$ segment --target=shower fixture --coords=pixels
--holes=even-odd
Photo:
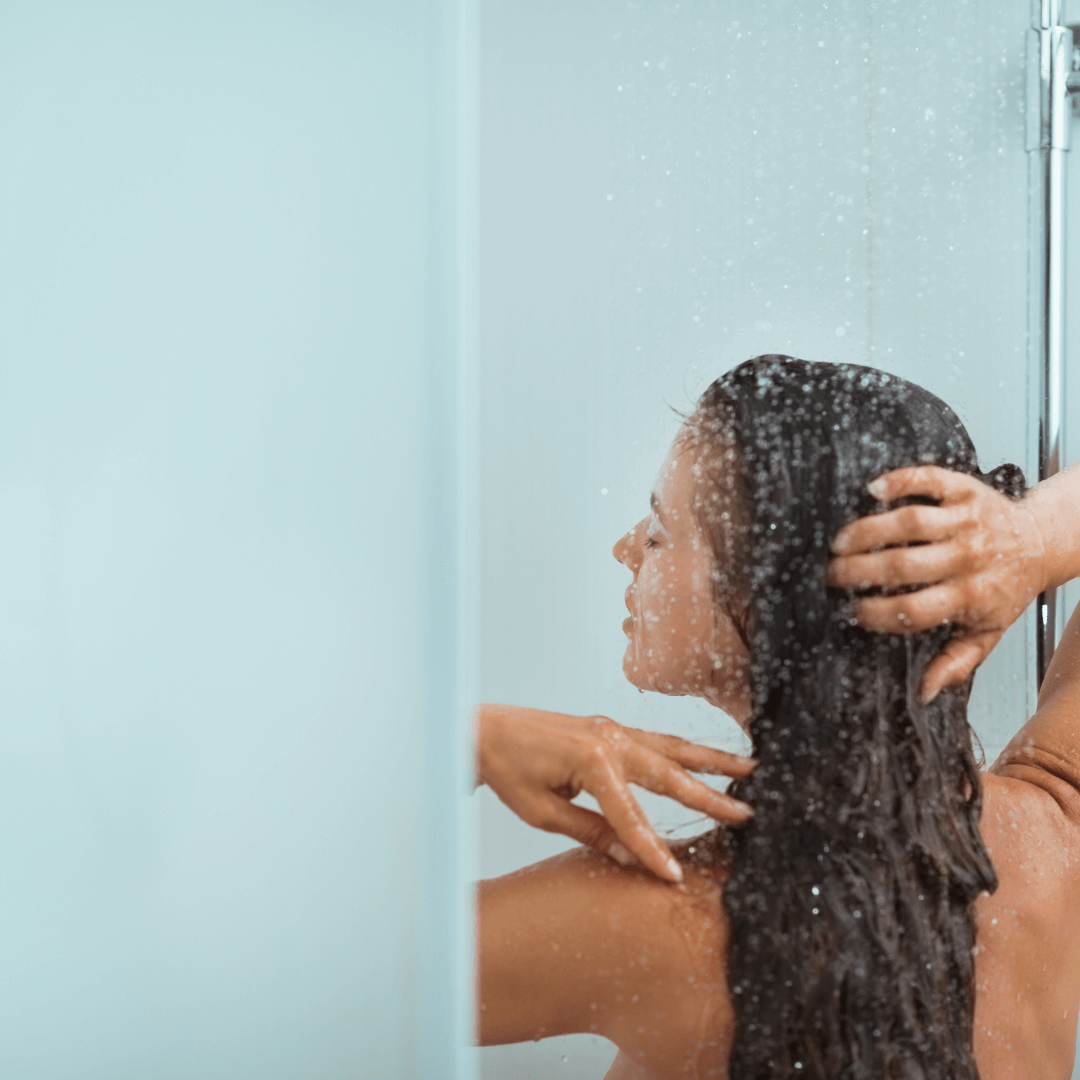
[[[1032,25],[1027,34],[1026,75],[1026,124],[1025,147],[1028,155],[1029,227],[1028,306],[1028,371],[1038,373],[1039,393],[1029,396],[1029,433],[1037,433],[1037,470],[1040,481],[1058,473],[1064,462],[1063,438],[1065,317],[1064,262],[1066,161],[1073,108],[1080,108],[1080,50],[1074,46],[1074,27],[1062,24],[1063,0],[1032,0]],[[1065,613],[1059,590],[1053,589],[1039,595],[1036,607],[1036,661],[1038,686],[1042,681],[1064,627]]]

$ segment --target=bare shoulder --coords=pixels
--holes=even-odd
[[[1080,671],[1080,621],[1070,621],[1069,640],[1057,651],[1044,683],[1036,712],[1013,738],[990,770],[991,774],[1002,779],[1017,781],[1043,793],[1042,801],[1050,800],[1054,803],[1063,822],[1075,830],[1080,828],[1080,682],[1075,678],[1063,679],[1061,665]]]
[[[1010,747],[995,763],[991,771],[983,773],[984,801],[981,829],[988,844],[1011,849],[1026,838],[1030,842],[1047,841],[1059,845],[1062,856],[1071,856],[1080,848],[1080,793],[1070,782]],[[1043,847],[1044,855],[1050,850]]]
[[[637,868],[623,868],[590,850],[580,848],[480,885],[480,1036],[484,1043],[516,1041],[572,1032],[598,1032],[618,1044],[625,1058],[659,1077],[724,1075],[710,1068],[716,1058],[725,1058],[734,1021],[724,979],[726,928],[722,904],[723,870],[690,857],[683,886],[672,886]]]

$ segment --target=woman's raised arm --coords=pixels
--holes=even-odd
[[[842,529],[834,541],[829,583],[842,588],[926,586],[916,592],[860,599],[854,614],[866,628],[895,633],[917,632],[948,621],[962,628],[926,671],[921,693],[929,701],[944,687],[963,681],[994,647],[1006,629],[1043,589],[1055,588],[1080,575],[1080,467],[1073,467],[1036,486],[1022,500],[1010,499],[970,476],[933,466],[896,470],[874,481],[870,491],[885,504],[913,495],[934,498],[937,506],[911,505],[861,519]],[[995,771],[1036,768],[1044,775],[1057,801],[1080,813],[1080,615],[1072,617],[1040,689],[1037,711],[999,758]]]
[[[1047,584],[1050,578],[1043,518],[1058,520],[1062,515],[1045,512],[1047,504],[1054,505],[1054,491],[1036,489],[1020,500],[1010,499],[974,477],[934,465],[894,470],[871,483],[870,492],[885,505],[914,496],[935,499],[937,506],[908,505],[859,519],[842,529],[834,540],[829,584],[843,588],[926,586],[915,592],[864,598],[855,603],[855,616],[866,629],[895,633],[915,633],[951,621],[964,627],[927,669],[920,692],[929,701],[944,687],[962,682],[992,650],[1004,632]],[[1080,486],[1074,494],[1080,507]]]

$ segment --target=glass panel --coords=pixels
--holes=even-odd
[[[986,468],[1013,460],[1035,481],[1026,366],[1026,168],[1022,125],[1025,4],[991,22],[963,4],[781,0],[738,6],[700,0],[523,4],[490,0],[482,6],[481,303],[484,576],[483,580],[482,697],[615,719],[732,747],[743,745],[736,725],[699,701],[638,696],[621,675],[624,570],[608,554],[614,540],[645,513],[651,483],[683,411],[714,377],[750,356],[775,350],[812,359],[869,363],[914,380],[950,402],[968,427]],[[970,715],[990,760],[1028,716],[1033,682],[1026,622],[1012,629],[978,677]],[[571,1077],[600,1076],[613,1048],[585,1036],[482,1051],[485,1078],[540,1072]],[[483,792],[481,873],[499,874],[570,845],[529,830]],[[653,819],[673,829],[688,823],[670,804],[644,797]]]
[[[0,844],[5,858],[0,894],[0,1075],[58,1080],[457,1076],[453,1047],[467,1040],[455,820],[462,783],[454,711],[456,469],[453,163],[449,155],[454,89],[444,82],[452,4],[0,4],[0,355]]]

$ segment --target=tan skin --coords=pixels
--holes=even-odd
[[[607,1080],[724,1077],[735,1021],[725,982],[724,867],[700,863],[700,844],[676,846],[684,881],[679,885],[581,848],[479,886],[479,1032],[481,1044],[514,1042],[573,1032],[595,1032],[620,1047]],[[1080,616],[1073,618],[1055,655],[1035,712],[984,778],[982,830],[1000,879],[998,891],[977,901],[975,1052],[983,1080],[1064,1080],[1070,1075],[1080,1002]],[[966,628],[925,675],[924,697],[966,676],[1040,590],[1080,575],[1080,473],[1069,472],[1041,485],[1018,504],[961,475],[926,467],[889,474],[876,492],[887,512],[853,523],[835,539],[831,579],[836,586],[925,584],[920,592],[863,601],[857,615],[870,628],[915,632],[948,619]],[[748,714],[747,654],[727,615],[712,609],[708,584],[709,552],[692,512],[694,455],[677,439],[655,485],[658,509],[615,544],[614,555],[632,571],[624,671],[639,688],[702,696],[742,722]],[[573,749],[545,777],[523,781],[522,788],[565,800],[571,791],[554,781],[580,768]],[[641,848],[641,824],[626,814],[597,833],[600,847],[634,831]],[[513,787],[512,723],[514,712],[502,715],[503,786]],[[617,758],[607,755],[606,790],[634,779]],[[889,502],[911,494],[932,495],[941,505],[888,510]],[[484,757],[485,726],[481,709],[480,758]],[[713,804],[720,821],[733,807]],[[669,761],[675,746],[655,751]]]

